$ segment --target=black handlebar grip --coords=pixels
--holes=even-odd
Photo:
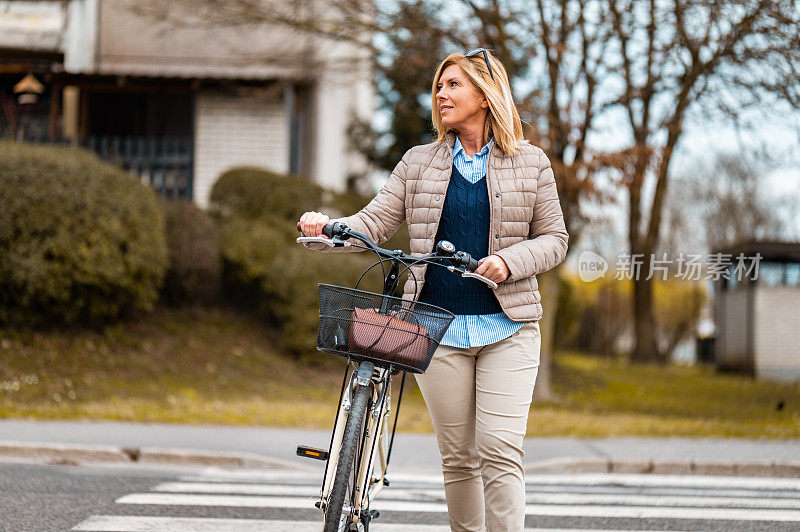
[[[459,251],[454,254],[453,258],[456,264],[463,266],[467,270],[472,272],[478,268],[478,261],[472,258],[470,254],[463,251]]]
[[[347,225],[341,222],[333,222],[323,227],[322,233],[329,238],[333,238],[334,236],[342,238],[348,238],[347,229],[348,229]]]

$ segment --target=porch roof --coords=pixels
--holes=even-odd
[[[736,245],[721,249],[714,250],[714,253],[727,253],[735,256],[741,253],[747,256],[753,256],[757,253],[761,254],[761,259],[778,262],[796,262],[800,263],[800,242],[760,241],[753,240],[741,243]]]
[[[196,64],[183,64],[151,62],[135,62],[127,58],[116,60],[105,57],[94,73],[100,75],[125,76],[152,78],[210,79],[219,80],[312,80],[308,67],[296,65],[288,66],[267,64],[231,65],[209,63],[204,65]]]

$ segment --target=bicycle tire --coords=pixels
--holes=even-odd
[[[362,426],[364,421],[368,403],[372,392],[372,383],[366,386],[358,385],[354,393],[350,411],[346,422],[333,485],[325,509],[325,519],[324,532],[339,532],[340,521],[342,516],[342,511],[345,500],[352,488],[352,472],[355,455],[361,441],[362,433]]]

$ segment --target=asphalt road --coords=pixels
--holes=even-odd
[[[0,531],[31,532],[82,530],[181,530],[185,531],[256,530],[304,532],[319,529],[320,512],[312,507],[320,476],[316,471],[235,469],[131,465],[79,466],[0,462]],[[800,528],[800,480],[788,479],[603,474],[599,475],[534,475],[528,476],[526,522],[528,529],[655,530],[793,530]],[[371,529],[375,532],[443,532],[448,529],[440,475],[398,473],[376,506],[382,513]]]
[[[89,515],[113,511],[114,499],[132,491],[144,490],[160,480],[174,478],[174,474],[150,469],[129,467],[122,470],[111,467],[98,468],[16,463],[0,463],[0,529],[4,531],[35,532],[68,530]]]

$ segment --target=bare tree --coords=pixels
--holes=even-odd
[[[290,2],[269,0],[125,0],[132,11],[155,19],[169,21],[170,25],[182,27],[230,27],[250,25],[282,26],[316,36],[322,36],[335,41],[347,41],[373,50],[371,35],[375,32],[384,30],[377,12],[371,0],[298,0]]]
[[[670,194],[669,204],[679,203],[692,212],[691,226],[677,227],[667,225],[676,238],[681,239],[690,231],[697,233],[698,239],[708,252],[752,240],[774,240],[785,238],[789,230],[791,212],[798,202],[796,198],[778,198],[768,189],[767,174],[776,167],[773,161],[753,158],[750,154],[739,152],[718,152],[708,164],[697,163],[698,170],[691,175],[681,176],[675,182],[685,190],[677,197]]]
[[[572,243],[577,242],[587,218],[581,210],[581,201],[588,197],[598,197],[598,191],[594,186],[593,159],[588,142],[597,116],[602,112],[598,95],[602,80],[606,77],[606,46],[611,36],[609,25],[608,11],[601,5],[582,0],[535,0],[523,22],[534,37],[533,46],[541,81],[522,101],[522,115],[537,126],[532,133],[532,140],[545,150],[554,168],[563,212]],[[549,384],[550,365],[554,352],[555,317],[561,284],[560,273],[556,270],[539,276],[541,294],[547,299],[549,308],[542,320],[542,370],[546,377],[541,384],[537,383],[537,393],[541,397],[553,396]]]
[[[764,175],[742,158],[741,154],[719,154],[713,171],[721,178],[713,188],[708,181],[699,189],[708,201],[704,210],[704,219],[709,251],[755,239],[779,239],[786,228],[786,222],[780,218],[778,205],[764,191]]]
[[[614,51],[609,64],[614,65],[613,76],[621,86],[617,97],[611,103],[624,111],[632,144],[604,159],[606,163],[617,168],[628,197],[628,237],[631,254],[642,257],[642,272],[649,272],[663,225],[664,206],[670,180],[670,164],[691,109],[704,105],[704,113],[716,112],[743,127],[743,110],[759,106],[763,108],[781,102],[800,109],[800,14],[793,0],[681,0],[661,1],[607,0],[615,34],[609,48]],[[654,322],[652,282],[644,274],[634,279],[634,309],[636,340],[632,358],[639,361],[665,361],[664,353],[658,349]],[[648,182],[653,188],[652,200],[648,204],[644,189]]]

